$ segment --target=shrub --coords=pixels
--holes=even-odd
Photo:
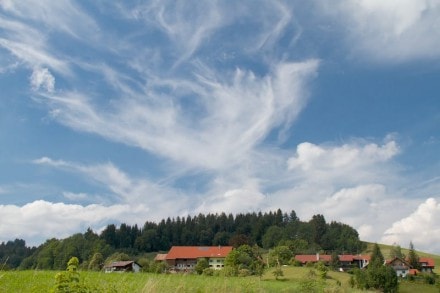
[[[242,277],[246,277],[251,275],[251,271],[247,269],[240,269],[238,273],[238,276]]]
[[[280,277],[284,276],[284,274],[281,268],[281,267],[278,266],[273,272],[274,277],[275,275],[276,280],[279,280],[279,276]]]
[[[423,278],[425,283],[428,284],[432,285],[435,284],[435,276],[432,274],[423,274]]]
[[[206,268],[204,269],[202,274],[206,276],[213,276],[214,274],[214,270],[211,268]]]
[[[301,266],[301,262],[297,260],[293,259],[291,262],[291,266],[292,265],[296,267],[300,267]]]

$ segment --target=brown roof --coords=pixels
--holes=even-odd
[[[167,255],[165,259],[195,259],[203,257],[213,258],[214,257],[220,257],[224,258],[232,251],[233,247],[231,246],[173,246]]]
[[[131,264],[135,262],[133,261],[116,261],[118,262],[113,262],[110,264],[106,265],[106,267],[126,267],[126,266]]]
[[[156,261],[165,261],[167,256],[167,254],[157,254],[155,258],[153,259]]]

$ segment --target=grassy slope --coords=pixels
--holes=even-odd
[[[435,268],[434,272],[437,274],[440,274],[440,255],[437,255],[423,252],[419,251],[416,251],[419,257],[429,257],[434,259],[435,263]],[[378,244],[380,248],[382,253],[386,259],[390,259],[390,252],[392,248],[392,245]],[[374,243],[367,243],[367,249],[363,253],[367,254],[371,254]],[[402,253],[406,255],[408,255],[409,249],[403,248],[401,248]]]

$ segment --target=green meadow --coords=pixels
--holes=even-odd
[[[269,269],[261,278],[253,276],[249,277],[233,277],[205,276],[190,274],[186,274],[115,273],[109,274],[98,272],[80,271],[80,283],[86,284],[94,292],[226,292],[336,292],[362,292],[349,287],[349,281],[350,275],[346,273],[329,272],[326,280],[320,280],[315,276],[311,276],[309,267],[283,267],[284,276],[277,281]],[[6,271],[0,273],[0,292],[50,292],[55,283],[55,271]],[[439,292],[439,287],[418,283],[401,282],[399,292]]]
[[[86,284],[98,292],[223,292],[298,292],[312,290],[331,292],[356,292],[349,288],[348,283],[349,275],[341,273],[330,273],[326,281],[319,281],[308,276],[311,269],[295,267],[283,267],[284,276],[276,281],[271,270],[267,271],[262,277],[234,277],[204,276],[192,274],[184,274],[118,273],[107,274],[105,273],[84,271],[80,273],[80,282]],[[49,292],[54,285],[56,272],[52,271],[8,271],[0,273],[0,292]],[[341,285],[337,284],[338,279]]]
[[[350,274],[339,272],[329,271],[325,280],[319,278],[315,269],[304,267],[282,266],[283,275],[276,280],[272,269],[266,270],[261,278],[256,276],[238,277],[209,276],[190,274],[116,273],[107,274],[102,272],[80,271],[80,284],[86,285],[90,292],[195,292],[300,292],[367,292],[357,290],[350,287]],[[55,284],[55,275],[59,272],[55,271],[30,270],[24,271],[0,271],[0,293],[19,292],[50,292]],[[420,292],[429,293],[440,292],[439,279],[437,279],[437,285],[429,285],[419,280],[411,282],[403,280],[399,284],[399,292],[404,293]],[[440,256],[417,251],[418,256],[434,258],[436,266],[437,275],[440,267]],[[379,245],[383,254],[387,259],[392,247],[387,245]],[[364,254],[371,253],[372,243],[369,243]],[[407,249],[401,248],[404,254],[408,253]]]

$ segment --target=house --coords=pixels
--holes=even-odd
[[[426,273],[433,273],[434,267],[435,269],[435,264],[434,259],[426,257],[420,257],[419,260],[420,271]]]
[[[137,263],[133,261],[117,261],[105,266],[105,268],[104,268],[106,273],[117,272],[140,272],[141,268],[141,266]]]
[[[343,271],[353,268],[365,268],[368,264],[370,260],[370,255],[338,255],[338,257],[341,267],[340,269]],[[299,261],[303,265],[310,263],[315,263],[321,261],[328,265],[331,261],[332,255],[321,255],[318,253],[315,255],[296,255],[295,260]]]
[[[165,257],[163,256],[156,256],[155,260],[165,259],[171,270],[180,271],[192,271],[197,263],[198,259],[203,258],[207,258],[210,268],[215,269],[222,269],[224,266],[224,261],[227,255],[232,251],[233,247],[231,246],[173,246]]]
[[[370,261],[370,255],[362,255],[358,254],[360,255],[339,255],[339,261],[341,265],[342,270],[344,270],[344,271],[349,269],[356,268],[362,269],[367,267]]]
[[[430,258],[424,257],[419,258],[419,265],[420,269],[418,270],[412,267],[411,266],[408,259],[403,259],[399,258],[395,258],[390,260],[386,260],[385,264],[391,266],[395,270],[397,275],[403,277],[407,276],[408,275],[416,275],[420,273],[433,273],[434,267],[435,269],[435,264],[434,259]]]
[[[401,258],[397,257],[394,258],[390,260],[386,260],[385,262],[385,265],[390,266],[394,269],[398,277],[406,277],[410,272],[411,267],[409,263],[405,260]]]
[[[306,265],[308,263],[315,263],[321,261],[327,264],[331,261],[331,255],[320,255],[318,252],[317,254],[309,255],[297,255],[295,256],[295,260],[299,261],[302,265]]]

